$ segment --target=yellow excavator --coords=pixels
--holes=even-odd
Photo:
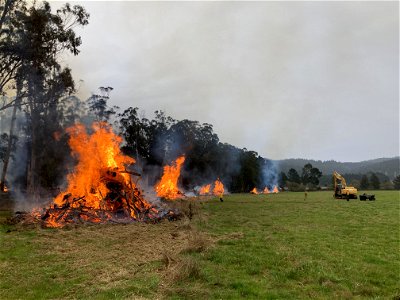
[[[334,198],[339,199],[344,199],[342,198],[349,200],[350,198],[355,199],[357,199],[357,192],[358,192],[356,188],[351,186],[347,186],[345,178],[337,172],[335,171],[333,172],[334,190]]]

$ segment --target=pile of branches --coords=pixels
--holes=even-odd
[[[62,205],[52,204],[50,207],[41,209],[30,213],[21,212],[17,212],[15,216],[11,222],[24,224],[37,223],[44,227],[63,227],[69,224],[84,224],[91,223],[95,224],[115,223],[124,224],[137,221],[154,223],[163,219],[176,220],[180,218],[180,213],[165,206],[161,205],[156,207],[147,202],[138,188],[131,184],[125,184],[121,173],[126,171],[105,170],[102,179],[108,189],[108,193],[102,198],[100,208],[93,208],[85,198],[85,195],[80,197],[73,197],[71,193],[64,194],[63,198]],[[95,189],[91,193],[96,194]]]

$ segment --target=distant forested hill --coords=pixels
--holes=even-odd
[[[394,157],[392,158],[381,158],[358,162],[338,162],[333,160],[327,161],[299,159],[288,159],[276,161],[278,165],[279,170],[287,173],[290,168],[295,168],[300,174],[304,164],[311,163],[315,167],[316,167],[325,175],[330,175],[335,170],[342,174],[364,174],[370,172],[386,174],[385,175],[392,179],[400,174],[400,157]]]

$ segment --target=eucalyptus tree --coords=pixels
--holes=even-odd
[[[28,192],[34,196],[39,185],[43,183],[40,176],[48,171],[45,166],[51,161],[49,155],[55,155],[59,154],[54,148],[57,141],[52,138],[54,132],[60,130],[60,103],[75,91],[74,81],[69,68],[63,68],[60,63],[62,54],[67,51],[73,55],[78,55],[81,38],[77,36],[74,30],[77,26],[84,26],[88,24],[89,15],[82,6],[66,4],[55,12],[52,11],[49,3],[45,2],[28,7],[25,2],[19,1],[19,5],[14,5],[13,18],[2,24],[2,40],[0,45],[1,59],[5,60],[9,59],[15,61],[16,66],[9,82],[16,90],[13,105],[13,115],[18,107],[22,107],[26,117],[26,134],[29,146],[29,160],[27,182]],[[5,175],[7,171],[8,159],[4,163],[2,178],[2,185],[4,185]]]

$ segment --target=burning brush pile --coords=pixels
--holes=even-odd
[[[185,197],[185,194],[179,190],[178,185],[178,180],[180,176],[181,168],[185,160],[185,156],[182,156],[177,159],[173,165],[169,166],[164,166],[163,171],[163,175],[160,181],[156,184],[155,189],[158,197],[169,200],[174,200]]]
[[[217,196],[222,197],[225,192],[224,186],[220,179],[218,178],[213,184],[213,189],[210,188],[212,188],[212,184],[207,184],[201,187],[200,188],[198,193],[203,196],[208,195],[213,195]]]
[[[269,187],[265,187],[263,191],[261,192],[258,191],[256,187],[253,188],[250,192],[250,193],[255,195],[264,194],[268,194],[272,193],[274,194],[279,193],[279,190],[277,186],[274,186],[274,187],[271,192],[268,188]]]
[[[67,129],[70,136],[69,144],[73,155],[78,161],[74,171],[67,176],[68,183],[67,188],[55,198],[49,207],[37,210],[30,214],[34,221],[39,222],[46,227],[61,227],[73,223],[127,223],[135,221],[156,221],[165,217],[171,219],[177,218],[177,214],[165,207],[156,207],[145,200],[142,192],[133,177],[141,176],[128,168],[135,163],[134,159],[121,153],[120,148],[122,138],[114,134],[110,125],[103,123],[94,123],[92,135],[88,134],[84,126],[79,124]]]

